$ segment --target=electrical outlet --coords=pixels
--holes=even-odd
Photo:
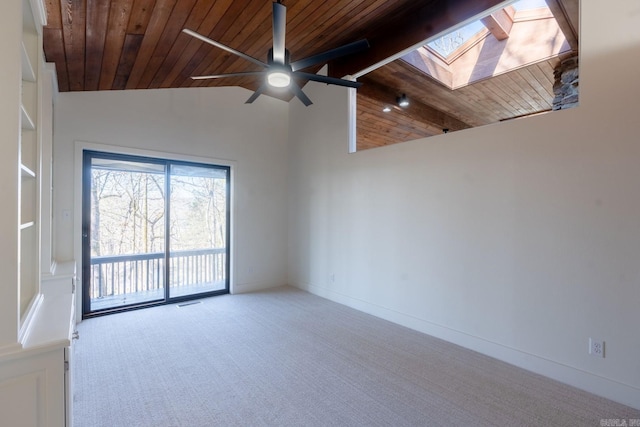
[[[605,356],[605,345],[604,341],[596,339],[590,338],[589,339],[589,354],[593,356],[598,357],[604,358]]]

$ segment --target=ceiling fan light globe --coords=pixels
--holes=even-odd
[[[267,81],[270,86],[278,88],[284,88],[290,85],[291,78],[289,74],[285,72],[281,71],[273,71],[267,74]]]

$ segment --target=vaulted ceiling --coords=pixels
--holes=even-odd
[[[354,0],[283,0],[287,10],[286,45],[295,61],[366,37],[372,47],[363,53],[335,60],[329,64],[329,74],[336,77],[355,74],[364,83],[358,94],[358,130],[364,148],[440,133],[444,127],[454,130],[480,125],[549,108],[554,67],[559,59],[552,58],[455,90],[442,85],[405,59],[398,59],[374,70],[377,64],[450,28],[504,2],[499,0]],[[256,70],[254,64],[182,33],[182,28],[188,28],[265,62],[272,42],[271,0],[45,0],[48,23],[44,30],[44,48],[47,61],[56,63],[59,91],[84,91],[217,86],[240,86],[254,91],[261,83],[256,76],[193,81],[190,76]],[[577,0],[546,0],[562,31],[571,33],[572,50],[577,51]],[[414,101],[410,110],[392,116],[380,116],[380,105],[399,93],[408,93]]]

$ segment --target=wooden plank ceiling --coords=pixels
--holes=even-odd
[[[553,71],[559,60],[553,59],[544,61],[460,88],[454,91],[447,88],[432,79],[426,79],[412,67],[402,60],[397,60],[379,69],[372,72],[362,79],[364,83],[358,94],[358,118],[357,122],[358,150],[371,148],[438,135],[444,132],[455,131],[551,110],[553,97]],[[380,93],[369,94],[375,83],[397,88],[396,93],[410,93],[412,105],[406,110],[393,105],[393,113],[383,113],[380,100],[384,98]],[[428,117],[420,109],[436,105],[441,114],[439,118],[433,113],[428,113],[430,120],[419,120],[415,117]]]
[[[45,0],[49,22],[44,31],[45,60],[56,63],[59,91],[84,91],[195,87],[206,86],[240,86],[254,91],[261,84],[257,77],[193,80],[189,76],[256,70],[256,65],[191,37],[181,32],[183,28],[191,29],[265,62],[272,42],[271,0]],[[359,136],[371,141],[360,147],[367,148],[442,132],[441,119],[453,130],[482,124],[521,114],[518,103],[542,98],[545,109],[552,96],[549,92],[554,64],[551,60],[536,65],[522,73],[502,75],[499,80],[485,80],[458,90],[462,96],[453,96],[452,91],[429,79],[402,60],[398,60],[363,77],[363,93],[370,96],[359,96],[358,123]],[[284,0],[287,10],[286,44],[293,60],[301,59],[366,37],[372,45],[367,52],[329,64],[330,74],[339,77],[359,71],[486,9],[499,4],[500,0],[463,0],[455,2],[444,0]],[[414,99],[428,98],[423,114],[435,114],[435,119],[422,120],[400,114],[393,119],[381,116],[378,105],[372,100],[379,91],[411,93]],[[512,92],[513,99],[506,99],[505,92]],[[532,77],[537,83],[527,83]]]

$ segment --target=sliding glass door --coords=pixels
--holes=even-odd
[[[84,155],[83,206],[83,316],[88,316],[229,292],[229,211],[230,167],[85,151]]]
[[[227,285],[227,206],[228,170],[188,164],[171,164],[170,169],[170,229],[167,234],[170,238],[170,259],[169,296],[173,298],[225,290]]]

